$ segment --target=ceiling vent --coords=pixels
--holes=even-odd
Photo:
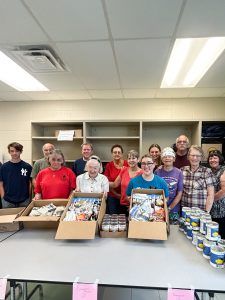
[[[15,49],[10,51],[11,55],[13,55],[20,64],[22,64],[32,72],[39,73],[44,73],[59,72],[68,71],[68,70],[65,65],[53,49],[49,46],[20,46]]]

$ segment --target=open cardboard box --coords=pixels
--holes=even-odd
[[[29,215],[31,211],[34,207],[41,207],[48,204],[52,203],[56,206],[66,206],[68,202],[68,199],[51,199],[47,200],[33,200],[29,205],[16,220],[18,221],[22,221],[23,223],[24,228],[30,228],[34,229],[39,228],[37,229],[50,228],[57,228],[59,221],[60,217],[52,216],[29,216]]]
[[[16,231],[22,228],[22,223],[18,221],[18,219],[16,220],[17,217],[20,216],[23,211],[24,211],[25,207],[20,207],[16,208],[12,208],[0,209],[0,232],[3,232]]]
[[[125,231],[118,231],[114,232],[108,231],[104,231],[101,229],[102,223],[102,221],[99,228],[99,233],[100,237],[105,238],[127,238],[128,230],[127,232],[128,225],[127,221],[126,223],[127,227]]]
[[[106,208],[105,198],[103,194],[101,193],[85,193],[75,192],[70,195],[70,200],[63,214],[60,219],[60,221],[55,238],[56,239],[94,239],[98,227],[102,221]],[[101,204],[98,216],[98,219],[95,221],[63,221],[67,211],[69,207],[72,202],[73,198],[100,198],[101,200]]]
[[[165,222],[156,222],[152,221],[146,222],[131,220],[129,221],[128,238],[143,239],[144,239],[167,240],[169,231],[169,221],[167,205],[164,193],[164,191],[159,189],[133,189],[132,192],[132,196],[134,193],[151,194],[156,194],[163,195],[164,202],[165,216]],[[132,206],[132,200],[130,205]]]

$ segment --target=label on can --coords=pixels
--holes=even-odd
[[[187,238],[192,240],[192,226],[188,225],[187,228],[187,235],[186,233]]]
[[[211,247],[215,246],[215,242],[214,241],[210,241],[205,238],[203,241],[203,247],[204,245],[203,250],[203,256],[208,259],[210,259],[211,251]]]
[[[215,241],[218,239],[219,231],[218,233],[219,229],[219,224],[216,222],[211,222],[206,224],[206,236],[208,240],[212,240]]]
[[[197,250],[202,251],[203,251],[204,245],[203,244],[203,240],[206,238],[200,233],[198,233],[197,236],[197,242],[196,246]]]
[[[211,248],[210,263],[213,267],[214,267],[219,269],[224,268],[224,263],[225,249],[222,247],[218,246],[214,246]]]
[[[185,218],[186,220],[186,213],[187,211],[191,211],[191,208],[189,207],[182,207],[182,218]]]
[[[199,230],[200,228],[200,214],[196,213],[191,213],[190,216],[190,225],[192,226],[193,230]]]

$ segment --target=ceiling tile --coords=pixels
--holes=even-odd
[[[60,92],[53,92],[49,91],[51,92],[26,92],[27,95],[33,100],[62,100],[62,96],[61,96]]]
[[[192,89],[188,88],[174,88],[168,89],[160,88],[162,89],[158,89],[156,93],[156,98],[184,98],[188,97]]]
[[[91,97],[89,93],[87,91],[83,90],[76,90],[74,91],[69,91],[71,92],[65,91],[61,91],[60,94],[62,99],[65,100],[78,100],[87,99],[91,99]]]
[[[112,34],[114,38],[160,37],[165,37],[172,36],[173,34],[182,3],[182,1],[178,0],[132,0],[134,1],[126,0],[106,0],[107,10],[110,22]]]
[[[135,88],[156,88],[160,86],[168,55],[170,42],[169,39],[151,39],[149,40],[142,40],[116,41],[115,46],[116,54],[119,65],[119,70],[121,78],[122,84],[123,89]]]
[[[130,99],[135,98],[154,98],[156,94],[156,89],[124,89],[123,91],[124,97],[129,99],[130,97]]]
[[[109,42],[85,42],[81,43],[61,43],[57,44],[57,47],[61,53],[60,56],[65,62],[76,77],[87,89],[116,89],[120,88],[116,70],[112,50]]]
[[[40,27],[26,9],[21,3],[20,1],[10,0],[5,1],[0,1],[0,18],[1,22],[0,31],[0,43],[8,43],[16,45],[16,44],[27,43],[45,42],[48,40],[46,35],[45,35]]]
[[[123,96],[120,90],[89,90],[89,92],[92,98],[95,99],[119,99],[123,98]]]
[[[177,34],[178,37],[197,37],[218,36],[225,36],[225,20],[224,16],[225,8],[225,0],[187,0],[185,7],[180,23],[178,27]]]
[[[191,89],[191,91],[189,95],[189,97],[220,97],[224,97],[225,91],[225,87],[223,88],[197,88]]]
[[[108,33],[103,11],[102,5],[100,0],[65,0],[61,1],[49,0],[40,0],[36,1],[24,0],[45,30],[52,39],[56,41],[70,41],[79,40],[102,39],[108,38]]]
[[[28,101],[32,99],[25,93],[15,91],[13,92],[0,92],[0,99],[3,101]]]

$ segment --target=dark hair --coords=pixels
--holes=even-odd
[[[16,149],[18,151],[22,153],[23,149],[23,145],[20,145],[22,144],[15,142],[10,143],[7,147],[8,149],[8,151],[10,151],[10,147],[12,147]]]
[[[219,159],[219,165],[222,165],[224,162],[224,158],[222,154],[219,150],[213,150],[209,152],[208,158],[207,160],[209,164],[209,158],[213,157],[214,156],[218,157]]]
[[[119,149],[120,147],[122,154],[123,152],[123,148],[120,144],[116,144],[112,146],[111,149],[111,154],[113,151],[113,149],[118,147]]]
[[[150,152],[150,150],[154,147],[156,147],[161,153],[161,147],[157,144],[151,144],[148,151]]]

